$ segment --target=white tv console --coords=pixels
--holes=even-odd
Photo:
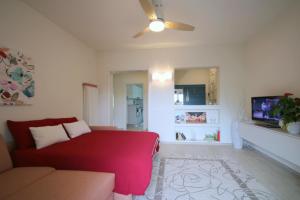
[[[287,166],[296,171],[300,174],[300,136],[292,135],[278,128],[267,128],[260,126],[254,124],[250,122],[240,122],[238,129],[238,131],[243,140],[250,142],[251,146],[257,150],[269,156]]]

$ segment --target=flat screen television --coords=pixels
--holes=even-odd
[[[252,105],[252,120],[265,122],[266,123],[271,124],[278,125],[279,119],[280,121],[280,117],[279,115],[275,116],[271,114],[272,107],[278,103],[281,97],[279,96],[266,96],[264,97],[252,97],[251,101]]]

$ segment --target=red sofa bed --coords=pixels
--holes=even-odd
[[[16,145],[23,148],[18,148],[12,152],[12,157],[16,167],[35,166],[50,166],[59,169],[79,170],[105,172],[110,172],[115,174],[116,179],[114,192],[126,195],[130,194],[137,195],[143,195],[150,182],[152,169],[152,158],[154,154],[158,149],[158,134],[151,132],[122,131],[118,130],[99,130],[79,136],[68,141],[55,144],[49,146],[38,150],[33,146]],[[15,139],[17,134],[21,135],[22,129],[17,133],[12,131],[21,122],[16,122],[8,121],[8,125]],[[32,139],[28,128],[23,124],[23,132],[22,138]],[[64,121],[56,121],[56,124]],[[29,126],[34,126],[30,122]],[[27,145],[31,143],[27,140]]]

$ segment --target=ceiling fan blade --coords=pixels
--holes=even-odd
[[[139,0],[142,7],[144,11],[148,17],[150,21],[157,19],[157,16],[155,10],[153,6],[149,1],[150,0]]]
[[[176,22],[166,21],[165,23],[165,27],[168,29],[172,29],[186,31],[194,31],[195,27],[191,25],[178,22]]]
[[[149,28],[150,27],[146,27],[144,30],[134,35],[133,38],[137,38],[143,35],[145,34],[143,33],[146,33],[150,31]]]

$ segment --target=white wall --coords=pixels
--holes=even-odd
[[[161,81],[159,80],[152,80],[151,73],[171,73],[173,76],[174,72],[172,68],[162,66],[159,68],[151,68],[149,71],[150,78],[149,89],[149,130],[154,132],[159,133],[161,141],[173,141],[174,139],[174,109],[174,79]]]
[[[82,83],[85,82],[97,83],[96,64],[96,55],[94,51],[68,33],[67,33],[34,10],[23,3],[15,0],[2,0],[0,8],[0,46],[22,50],[26,55],[31,57],[36,67],[35,73],[36,87],[36,94],[34,104],[30,106],[12,106],[0,107],[0,133],[5,135],[6,140],[11,140],[6,127],[6,120],[22,120],[37,119],[49,117],[62,117],[75,116],[82,119]]]
[[[175,70],[175,84],[179,84],[177,85],[184,84],[204,84],[207,86],[209,82],[209,68],[192,68],[190,69],[181,69]]]
[[[113,86],[114,90],[114,125],[118,127],[119,128],[126,129],[127,121],[127,84],[141,84],[143,85],[144,99],[143,103],[144,109],[144,128],[145,130],[148,126],[148,72],[146,71],[133,71],[129,72],[125,72],[119,73],[114,74]]]
[[[101,124],[110,124],[111,115],[110,111],[111,105],[111,88],[110,71],[116,71],[139,70],[170,68],[170,69],[177,68],[205,67],[214,66],[220,67],[220,91],[221,119],[221,141],[225,143],[231,142],[230,131],[231,120],[235,119],[243,101],[244,91],[243,83],[244,81],[244,52],[243,46],[207,46],[184,48],[162,49],[122,51],[107,51],[98,53],[98,67],[100,78],[101,92],[101,108],[102,111]],[[149,114],[149,129],[151,131],[150,124],[155,121],[160,120],[160,126],[166,127],[163,134],[167,134],[166,138],[172,137],[174,133],[172,131],[174,124],[174,115],[171,122],[170,121],[170,116],[165,117],[161,112]],[[169,91],[170,87],[167,87],[164,94],[168,95],[167,99],[172,98],[172,103],[166,105],[165,109],[171,112],[173,105],[173,92]],[[159,105],[159,101],[155,101],[157,104],[152,105],[149,98],[149,111]],[[151,96],[151,88],[149,85],[149,97]],[[157,97],[167,101],[162,95]],[[173,115],[172,113],[168,115]]]
[[[274,20],[275,21],[250,40],[246,49],[247,71],[246,70],[247,84],[246,90],[247,92],[247,102],[246,107],[249,117],[251,106],[250,97],[253,96],[281,95],[286,92],[294,93],[296,96],[300,97],[300,86],[299,82],[300,74],[300,2],[283,15]]]

